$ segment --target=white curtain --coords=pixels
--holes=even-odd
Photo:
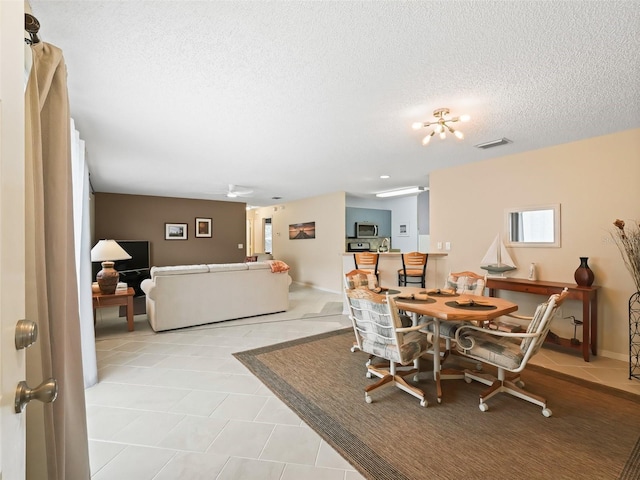
[[[90,235],[90,196],[89,173],[85,157],[85,144],[75,127],[75,123],[72,118],[70,122],[71,140],[71,155],[73,202],[74,237],[76,270],[78,283],[78,292],[80,327],[84,386],[87,388],[97,383],[97,367],[91,290],[92,276],[90,257],[91,240]]]

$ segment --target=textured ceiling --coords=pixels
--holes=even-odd
[[[230,183],[252,188],[254,195],[236,200],[263,206],[339,191],[365,197],[380,191],[413,185],[426,185],[433,170],[640,127],[640,1],[325,1],[255,2],[225,1],[71,1],[31,0],[32,11],[41,23],[40,38],[61,48],[67,64],[71,112],[86,143],[92,183],[95,191],[227,200],[222,194]],[[449,107],[453,115],[468,113],[472,121],[460,125],[465,140],[434,138],[428,147],[420,145],[423,135],[410,129],[414,121],[431,121],[434,108]],[[514,141],[510,144],[483,151],[473,145],[505,137]]]

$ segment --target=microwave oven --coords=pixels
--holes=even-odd
[[[378,225],[374,223],[368,222],[356,222],[355,227],[356,238],[374,238],[378,237]]]

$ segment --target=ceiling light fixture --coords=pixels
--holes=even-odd
[[[445,139],[447,130],[459,139],[464,139],[464,134],[458,130],[453,129],[450,125],[450,123],[454,123],[459,121],[466,122],[470,120],[470,115],[462,115],[458,117],[448,117],[450,110],[447,108],[441,108],[434,110],[433,114],[436,119],[435,121],[423,123],[421,122],[412,123],[412,129],[417,130],[423,128],[427,128],[431,126],[435,126],[433,131],[422,140],[422,145],[427,145],[435,134],[438,133],[441,139]]]
[[[378,193],[377,192],[376,196],[382,198],[397,196],[412,194],[416,193],[420,193],[428,190],[428,187],[415,186],[397,190]]]

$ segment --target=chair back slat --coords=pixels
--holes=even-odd
[[[536,333],[536,337],[524,338],[521,343],[520,348],[524,355],[524,363],[539,351],[542,346],[551,327],[552,320],[554,318],[558,308],[564,301],[568,295],[568,291],[563,291],[562,293],[553,295],[545,302],[538,306],[527,328],[527,333]]]
[[[444,288],[449,289],[453,289],[458,294],[466,294],[484,296],[486,281],[486,276],[480,275],[470,271],[462,271],[464,272],[449,273]]]
[[[396,346],[402,343],[402,333],[397,333],[396,329],[402,327],[397,308],[393,298],[378,294],[362,287],[346,291],[349,307],[350,315],[359,348],[368,353],[375,353],[368,350],[364,345],[371,344],[390,346]]]

